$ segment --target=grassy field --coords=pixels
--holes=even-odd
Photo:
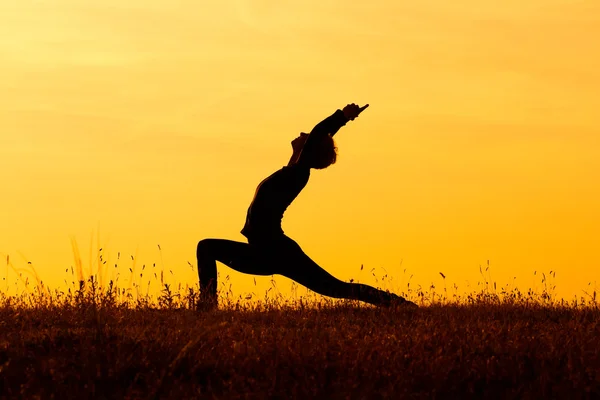
[[[453,300],[437,301],[412,298],[424,305],[419,309],[380,309],[344,302],[270,301],[250,304],[225,300],[220,310],[200,313],[194,310],[196,294],[191,290],[178,296],[165,290],[157,301],[123,299],[116,290],[106,288],[101,291],[85,285],[77,291],[49,294],[40,290],[16,297],[0,296],[0,390],[2,398],[95,398],[99,399],[128,398],[299,398],[366,399],[389,398],[600,398],[600,310],[595,300],[568,303],[555,301],[543,294],[513,292],[500,294],[485,292]]]

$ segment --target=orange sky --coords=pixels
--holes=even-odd
[[[138,265],[159,263],[173,271],[169,283],[195,284],[195,245],[200,238],[217,237],[240,240],[246,210],[258,183],[289,160],[292,139],[349,102],[370,103],[372,107],[338,134],[339,162],[326,171],[314,171],[309,184],[287,212],[283,227],[312,258],[339,278],[374,283],[367,270],[383,268],[401,284],[405,267],[414,285],[441,284],[440,272],[463,289],[480,281],[479,266],[490,260],[492,276],[500,285],[515,280],[525,289],[541,283],[534,271],[555,271],[558,294],[571,297],[598,279],[600,231],[600,96],[600,5],[593,1],[424,1],[404,2],[377,0],[367,2],[327,1],[179,1],[56,0],[49,3],[0,0],[0,179],[0,253],[21,268],[30,260],[44,281],[55,287],[71,276],[64,270],[74,264],[70,238],[76,237],[87,265],[91,235],[100,232],[105,258],[138,253]],[[230,275],[235,295],[254,290],[252,278],[221,267],[220,272]],[[122,283],[128,279],[127,261],[120,261]],[[260,278],[259,287],[268,287],[268,278]],[[284,292],[290,281],[279,279]],[[9,271],[10,285],[17,278]]]

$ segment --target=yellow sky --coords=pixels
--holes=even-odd
[[[479,267],[490,260],[493,279],[502,284],[516,279],[525,288],[540,284],[533,271],[555,271],[559,294],[570,297],[598,279],[600,231],[600,96],[600,5],[593,1],[387,1],[177,1],[58,0],[50,2],[0,0],[0,179],[0,252],[22,265],[21,252],[47,282],[55,287],[71,276],[64,271],[74,263],[69,237],[75,237],[86,255],[92,233],[100,231],[102,247],[108,256],[139,254],[138,264],[161,263],[172,272],[170,283],[194,284],[195,243],[206,236],[243,240],[239,232],[257,183],[289,160],[292,139],[349,102],[371,103],[370,109],[335,136],[340,150],[339,162],[326,171],[313,171],[310,183],[286,213],[283,228],[317,262],[338,277],[374,283],[367,270],[384,268],[400,282],[405,268],[415,284],[440,284],[439,271],[463,288],[480,280]],[[236,295],[253,289],[253,280],[221,266],[220,271],[231,276]]]

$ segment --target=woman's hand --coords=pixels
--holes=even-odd
[[[360,107],[353,103],[351,103],[344,107],[343,112],[345,116],[348,120],[353,120],[364,110],[370,105],[368,104],[364,105],[366,106]]]

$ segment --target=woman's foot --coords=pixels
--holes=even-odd
[[[196,310],[200,312],[204,312],[216,310],[218,307],[218,303],[217,298],[200,296],[196,304]]]
[[[412,309],[419,308],[419,306],[415,303],[404,298],[400,296],[397,296],[390,304],[391,307],[398,308],[408,308]]]

